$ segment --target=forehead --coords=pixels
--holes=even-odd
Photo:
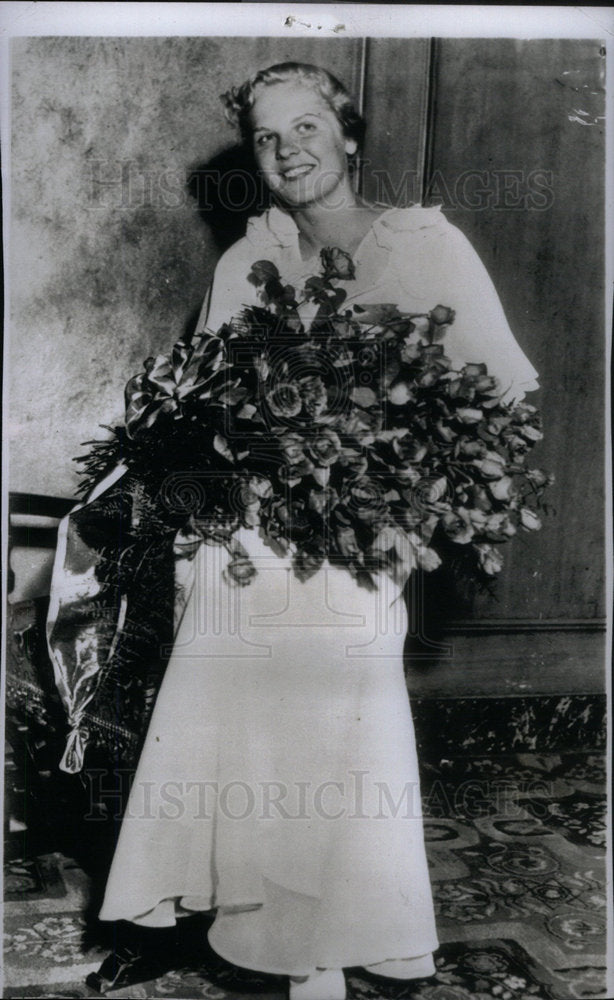
[[[266,127],[292,120],[300,115],[307,114],[330,118],[336,121],[336,117],[326,101],[314,87],[297,81],[258,86],[256,93],[255,100],[250,113],[251,128]]]

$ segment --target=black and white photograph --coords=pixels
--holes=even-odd
[[[157,998],[161,1000],[603,1000],[612,995],[610,394],[612,145],[610,62],[614,15],[605,7],[517,7],[288,3],[16,3],[2,5],[2,148],[5,286],[3,452],[4,710],[3,996],[9,998]]]

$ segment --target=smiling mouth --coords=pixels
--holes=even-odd
[[[287,170],[282,173],[282,177],[287,180],[293,180],[305,176],[314,169],[313,165],[300,165]]]

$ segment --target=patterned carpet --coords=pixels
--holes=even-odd
[[[574,753],[542,756],[533,754],[445,759],[423,765],[422,787],[428,852],[441,945],[436,955],[436,976],[408,983],[377,978],[360,969],[346,969],[349,1000],[574,1000],[607,997],[605,961],[605,769],[603,755]],[[88,972],[97,969],[112,943],[91,917],[90,898],[93,875],[84,865],[60,853],[17,857],[13,848],[6,870],[5,953],[5,997],[83,998],[98,995],[83,983]],[[236,969],[214,955],[204,941],[207,917],[195,917],[181,923],[177,932],[156,932],[156,958],[164,963],[153,978],[112,992],[114,997],[226,1000],[286,1000],[286,980]]]

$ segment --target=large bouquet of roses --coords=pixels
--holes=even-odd
[[[249,279],[260,291],[261,306],[252,306],[216,333],[200,334],[192,344],[177,342],[170,355],[147,359],[144,371],[128,382],[126,426],[114,428],[112,440],[96,443],[84,461],[87,489],[120,459],[149,496],[157,496],[168,523],[207,541],[226,545],[232,556],[227,574],[235,581],[246,585],[256,571],[236,534],[241,526],[258,527],[275,551],[292,554],[294,569],[301,577],[315,573],[325,560],[342,565],[363,582],[374,583],[373,573],[385,571],[402,583],[414,567],[433,570],[452,545],[480,576],[494,576],[503,566],[499,546],[521,530],[539,530],[543,490],[552,479],[539,469],[527,467],[527,453],[542,436],[539,414],[532,405],[504,403],[498,383],[483,364],[468,364],[456,371],[440,342],[453,334],[454,309],[438,304],[427,314],[409,314],[388,303],[345,307],[346,293],[339,283],[354,278],[353,262],[342,250],[322,250],[322,273],[309,278],[300,292],[282,281],[273,262],[254,262]]]

